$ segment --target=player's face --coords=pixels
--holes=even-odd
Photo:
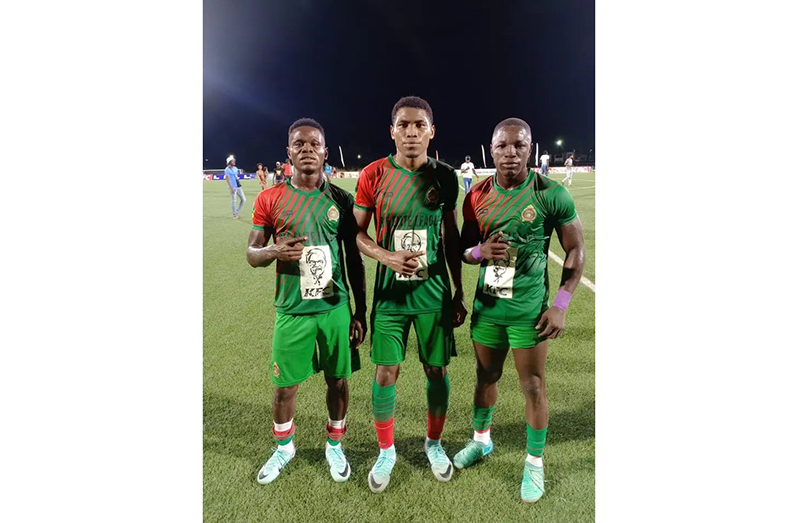
[[[518,126],[507,126],[500,129],[494,134],[491,144],[491,155],[498,172],[503,175],[508,176],[513,176],[518,175],[526,170],[526,166],[531,152],[531,135],[525,128]]]
[[[319,130],[313,127],[306,126],[302,126],[295,129],[290,135],[287,149],[289,156],[293,163],[296,169],[305,174],[311,174],[321,171],[328,154],[325,144],[324,138]]]
[[[391,136],[395,143],[397,152],[408,158],[416,158],[426,154],[430,139],[434,137],[435,131],[434,126],[430,122],[429,117],[425,110],[416,108],[404,107],[397,111],[396,117],[393,124],[390,128]]]

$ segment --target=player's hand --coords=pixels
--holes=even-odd
[[[554,339],[559,337],[562,335],[565,325],[565,312],[557,307],[551,307],[543,313],[539,322],[535,327],[536,330],[544,329],[538,335],[543,339]]]
[[[351,318],[349,339],[354,342],[352,347],[356,348],[364,341],[367,330],[367,325],[365,317],[365,313],[360,313],[356,312]]]
[[[308,237],[303,236],[301,237],[282,237],[273,247],[276,253],[276,258],[281,261],[287,261],[291,262],[300,260],[304,246],[302,242],[307,241]]]
[[[464,300],[463,292],[461,291],[456,291],[452,301],[452,316],[453,328],[456,328],[462,325],[465,321],[468,312]]]
[[[480,246],[480,251],[483,258],[487,260],[499,260],[504,259],[508,256],[509,244],[504,238],[504,233],[500,231],[490,237],[489,237],[487,241]]]
[[[419,266],[417,258],[425,254],[425,251],[412,252],[405,250],[393,252],[387,256],[385,265],[386,265],[399,274],[410,277],[414,275]]]

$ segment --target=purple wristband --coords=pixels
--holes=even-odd
[[[477,261],[482,261],[483,259],[480,248],[481,244],[482,243],[478,244],[470,250],[471,256]]]
[[[560,289],[552,306],[560,309],[566,312],[573,294],[563,289]]]

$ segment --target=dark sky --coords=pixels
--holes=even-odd
[[[521,117],[531,125],[534,140],[554,154],[556,139],[563,138],[563,149],[587,153],[594,148],[595,100],[595,0],[474,2],[481,6],[464,9],[465,1],[394,2],[355,0],[204,0],[204,159],[205,168],[223,168],[226,154],[235,153],[239,166],[251,172],[259,161],[271,166],[285,158],[288,126],[299,117],[313,117],[324,127],[332,165],[340,166],[339,144],[348,168],[361,167],[396,150],[388,132],[392,105],[405,94],[424,97],[433,109],[436,135],[427,152],[459,167],[466,153],[482,168],[480,144],[485,145],[488,167],[492,166],[488,146],[494,125],[506,117]]]

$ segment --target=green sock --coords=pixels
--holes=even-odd
[[[385,422],[391,420],[394,416],[396,403],[395,384],[384,387],[378,385],[375,378],[372,388],[372,409],[375,421]]]
[[[545,445],[548,426],[541,430],[534,430],[527,422],[526,426],[527,438],[527,453],[533,456],[542,456]]]
[[[426,389],[428,405],[428,412],[436,418],[445,417],[448,409],[450,390],[450,384],[448,372],[442,380],[431,381],[427,379]]]
[[[493,412],[495,408],[495,405],[489,408],[476,407],[475,405],[472,405],[472,422],[474,430],[480,432],[484,431],[490,427]]]

